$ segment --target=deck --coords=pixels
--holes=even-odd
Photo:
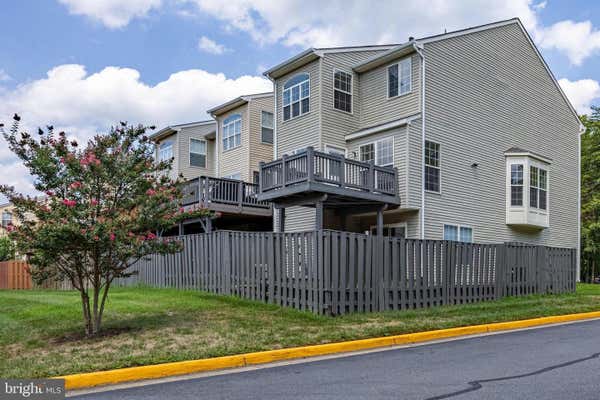
[[[341,206],[353,206],[387,204],[393,206],[400,206],[400,199],[398,195],[398,178],[396,168],[390,167],[377,166],[372,163],[356,161],[343,156],[316,151],[309,147],[306,151],[290,156],[285,155],[280,159],[267,163],[262,163],[260,167],[260,185],[258,196],[259,201],[271,201],[278,204],[300,202],[305,198],[313,196],[326,195],[328,204],[337,204]]]
[[[187,207],[194,205],[217,212],[232,214],[241,214],[257,216],[266,216],[270,217],[272,214],[271,204],[267,201],[258,199],[258,185],[251,183],[233,179],[208,177],[202,176],[197,178],[187,181],[182,189],[183,193],[182,206]]]

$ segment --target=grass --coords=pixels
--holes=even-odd
[[[449,306],[420,310],[350,315],[332,318],[229,297],[217,296],[200,292],[142,288],[112,289],[105,314],[104,336],[94,339],[82,338],[82,320],[78,293],[55,291],[0,291],[0,377],[46,377],[74,373],[218,356],[271,349],[397,334],[485,323],[600,310],[600,285],[579,284],[576,293],[556,296],[532,296],[459,306]]]

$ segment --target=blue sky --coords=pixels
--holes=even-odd
[[[425,36],[518,16],[531,34],[567,95],[580,113],[588,112],[590,105],[600,101],[600,31],[600,2],[546,0],[439,0],[424,8],[421,0],[379,0],[376,7],[368,1],[334,0],[327,2],[319,0],[126,0],[21,0],[3,3],[0,28],[0,120],[8,120],[13,112],[19,112],[30,127],[51,123],[68,131],[73,137],[84,139],[120,120],[161,125],[207,119],[205,110],[241,94],[270,90],[270,83],[261,75],[264,70],[309,47],[405,42],[409,36]],[[4,146],[0,146],[0,163],[7,181],[24,191],[31,191],[30,177]]]

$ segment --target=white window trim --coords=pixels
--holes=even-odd
[[[457,227],[457,230],[458,238],[457,242],[464,243],[475,243],[475,231],[473,227],[474,226],[464,224],[448,223],[442,223],[442,240],[446,240],[445,237],[445,232],[444,230],[446,225],[451,226]],[[467,228],[471,229],[471,242],[464,242],[460,240],[460,229],[463,228]]]
[[[384,167],[389,166],[394,166],[396,161],[395,156],[395,136],[392,135],[372,141],[363,143],[359,145],[358,152],[359,161],[364,162],[360,160],[361,148],[372,144],[374,145],[375,159],[375,165]],[[379,164],[377,148],[378,143],[392,138],[392,163],[383,165]]]
[[[541,165],[537,163],[533,162],[529,164],[529,174],[530,174],[528,183],[529,189],[528,195],[531,195],[530,189],[534,188],[538,190],[537,206],[533,207],[529,201],[528,205],[530,209],[531,208],[540,213],[547,213],[548,209],[549,200],[549,173],[548,168],[544,166],[539,166]],[[542,190],[546,191],[546,209],[539,208],[539,192]],[[531,170],[532,166],[538,170],[538,182],[537,186],[531,186]],[[540,186],[540,182],[539,171],[544,170],[546,174],[546,189],[541,189]]]
[[[166,144],[170,145],[171,149],[171,154],[172,154],[171,158],[175,158],[175,145],[174,147],[175,141],[173,140],[167,140],[158,144],[158,151],[157,158],[159,162],[166,161],[168,161],[166,159],[162,159],[161,153],[163,149],[163,146],[168,145]]]
[[[530,175],[525,173],[525,168],[527,167],[527,163],[520,161],[516,162],[510,162],[507,170],[508,178],[508,201],[507,206],[513,209],[522,209],[526,206],[525,202],[526,198],[528,201],[528,196],[525,195],[525,191],[528,190],[529,184],[525,181],[525,177]],[[512,165],[520,165],[522,168],[522,179],[523,181],[521,185],[522,191],[522,205],[512,205],[512,187],[515,186],[520,186],[516,184],[514,185],[512,183]]]
[[[188,163],[190,168],[194,168],[207,169],[208,167],[208,144],[206,140],[205,139],[201,139],[190,137],[188,143]],[[200,167],[192,165],[191,162],[192,147],[191,146],[192,140],[195,140],[200,142],[204,142],[205,150],[205,165],[204,167]],[[196,154],[202,154],[200,153],[193,153]]]
[[[386,95],[386,99],[389,100],[395,99],[412,93],[413,87],[412,54],[402,59],[389,64],[385,66],[386,86],[385,85]],[[409,60],[410,66],[410,90],[404,93],[400,94],[400,63],[405,60]],[[389,72],[388,74],[389,67],[394,65],[398,65],[398,94],[394,96],[389,96]]]
[[[273,112],[265,110],[260,110],[261,116],[261,125],[260,140],[261,144],[269,145],[273,146],[274,145],[275,137],[275,128],[274,130],[275,122],[275,116]],[[265,112],[271,114],[273,119],[273,127],[269,128],[267,127],[268,129],[272,129],[273,133],[273,142],[270,143],[268,142],[263,141],[262,128],[264,127],[263,120],[263,116]]]
[[[427,167],[436,168],[439,170],[439,191],[434,191],[425,189],[425,180],[423,180],[423,188],[426,193],[436,194],[437,195],[441,195],[442,193],[442,147],[440,143],[432,140],[426,140],[426,142],[429,142],[437,144],[439,149],[439,163],[438,167],[430,166],[425,164],[425,159],[423,159],[423,168]],[[423,179],[425,179],[425,175],[423,175]],[[425,152],[423,152],[424,156]]]
[[[222,130],[221,141],[220,145],[224,152],[236,149],[242,146],[242,131],[244,119],[241,113],[236,113],[228,116],[222,120],[224,120],[235,114],[239,115],[240,125],[240,145],[235,145],[235,140],[233,140],[235,146],[229,148],[225,149],[224,140],[226,138],[225,133],[225,128],[230,125],[235,124],[237,118],[227,123],[222,123]],[[236,134],[231,136],[227,136],[227,140],[232,137],[235,138]]]
[[[343,152],[344,157],[348,156],[347,155],[347,149],[342,147],[332,145],[328,144],[325,144],[324,147],[324,151],[329,154],[331,154],[329,150],[340,151],[335,153],[336,154]]]
[[[405,238],[403,239],[409,239],[408,234],[408,229],[407,222],[397,222],[399,223],[394,223],[384,224],[383,227],[392,228],[403,227],[405,231]],[[370,233],[373,229],[377,229],[377,225],[371,225],[369,231]]]
[[[282,86],[281,97],[281,109],[282,123],[285,123],[301,117],[310,114],[312,110],[311,102],[310,100],[312,95],[311,82],[311,77],[310,72],[302,71],[295,74],[285,81]],[[285,90],[291,90],[291,89],[296,86],[300,86],[303,82],[301,82],[286,89],[285,88],[285,84],[294,77],[300,74],[304,74],[308,75],[308,81],[309,93],[308,97],[309,101],[309,111],[305,113],[302,113],[301,105],[300,103],[300,113],[297,117],[293,117],[291,111],[291,107],[290,110],[290,118],[286,120],[284,117],[284,107],[285,107],[283,99]],[[291,93],[290,95],[290,106],[292,105],[291,98]],[[302,97],[299,98],[301,103]],[[299,95],[301,96],[301,91]]]
[[[338,68],[334,68],[332,72],[332,104],[333,110],[341,112],[346,114],[353,115],[354,113],[354,96],[353,92],[354,86],[354,77],[352,72]],[[350,112],[343,110],[341,110],[335,107],[335,92],[336,90],[351,96],[351,110]],[[350,75],[351,80],[350,81],[350,92],[335,88],[335,76],[336,72],[341,72]]]
[[[550,213],[550,206],[551,188],[550,184],[551,170],[551,164],[541,161],[539,161],[535,158],[528,156],[517,156],[517,157],[510,155],[506,164],[506,205],[507,209],[518,210],[531,210],[544,215]],[[530,167],[533,166],[546,171],[546,210],[530,206]],[[511,166],[516,164],[517,165],[523,165],[523,202],[521,206],[513,206],[511,203]]]

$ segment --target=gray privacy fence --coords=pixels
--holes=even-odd
[[[324,314],[410,309],[497,299],[506,296],[570,292],[575,290],[576,250],[510,243],[500,244],[480,244],[430,240],[402,239],[334,231],[315,231],[298,233],[246,232],[219,231],[213,233],[183,236],[184,250],[178,254],[163,256],[154,255],[140,261],[131,268],[138,273],[117,283],[124,286],[139,284],[152,286],[204,290],[209,292],[236,296]]]

